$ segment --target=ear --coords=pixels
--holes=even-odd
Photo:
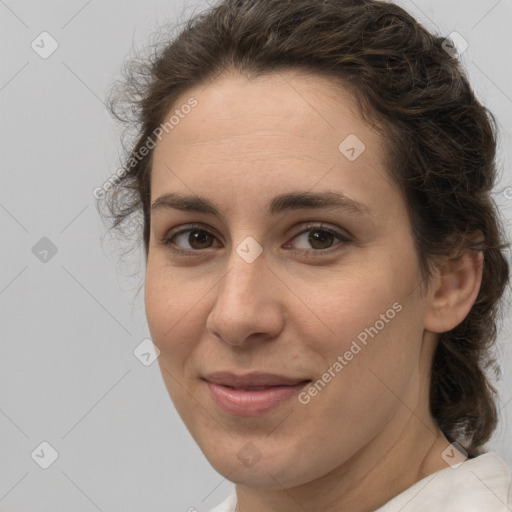
[[[433,285],[429,293],[425,321],[425,328],[429,331],[436,333],[446,332],[454,328],[464,320],[472,308],[480,289],[484,262],[484,256],[482,251],[469,250],[456,257],[452,257],[438,264],[436,277],[433,281]]]

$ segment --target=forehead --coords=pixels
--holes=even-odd
[[[224,193],[229,200],[229,188],[233,183],[244,184],[246,194],[260,194],[266,182],[276,193],[285,191],[291,187],[304,189],[332,187],[346,188],[347,195],[364,194],[371,201],[372,189],[376,200],[385,193],[389,180],[383,168],[383,142],[378,134],[360,118],[353,95],[332,80],[324,77],[288,71],[251,78],[232,73],[224,76],[212,83],[195,87],[182,94],[174,104],[166,119],[193,98],[197,102],[196,106],[180,116],[179,122],[168,133],[164,133],[154,149],[152,175],[152,201],[158,195],[176,188],[188,192],[212,192],[224,187]],[[360,152],[356,159],[347,157],[346,149]]]
[[[223,137],[265,134],[279,138],[280,143],[295,137],[321,143],[323,137],[327,145],[332,146],[332,135],[342,136],[344,131],[351,130],[367,140],[371,144],[381,146],[380,137],[359,117],[354,96],[348,89],[332,79],[323,76],[289,70],[249,78],[234,72],[226,73],[213,82],[191,88],[176,99],[170,113],[180,109],[191,96],[196,99],[198,105],[171,130],[175,143],[199,144],[220,141]]]

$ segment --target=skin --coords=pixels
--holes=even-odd
[[[213,83],[188,90],[175,103],[173,111],[193,96],[199,104],[156,144],[151,179],[151,201],[169,192],[195,193],[217,204],[223,217],[163,207],[152,212],[145,290],[146,313],[153,341],[161,351],[159,363],[168,392],[188,430],[216,471],[235,483],[240,512],[375,510],[418,480],[448,467],[441,455],[449,443],[434,423],[428,408],[429,371],[438,334],[457,326],[471,310],[481,284],[482,254],[464,255],[457,260],[440,261],[428,293],[422,293],[418,260],[405,203],[384,169],[383,139],[359,117],[351,95],[325,78],[288,71],[251,79],[227,72]],[[242,418],[229,415],[217,407],[202,376],[213,371],[228,370],[239,373],[258,370],[318,381],[364,329],[372,326],[396,302],[403,307],[306,406],[294,397],[266,414]],[[336,191],[365,204],[372,210],[369,217],[331,208],[296,210],[270,216],[266,204],[278,194],[298,191]],[[190,231],[171,239],[188,253],[179,255],[161,241],[175,228],[198,222],[211,237],[193,239]],[[349,134],[355,134],[367,147],[357,159],[351,162],[337,148]],[[254,238],[264,251],[249,264],[235,250],[248,235]],[[307,240],[321,222],[349,238],[347,243],[334,236],[314,245]],[[250,441],[261,458],[248,468],[236,454],[244,453]]]

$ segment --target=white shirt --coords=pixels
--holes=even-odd
[[[491,451],[472,459],[468,459],[455,468],[449,467],[434,473],[417,482],[374,512],[512,512],[512,475],[504,460],[496,453]],[[237,499],[236,494],[232,494],[209,512],[235,512]]]

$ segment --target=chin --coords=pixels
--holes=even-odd
[[[321,476],[314,474],[307,456],[290,447],[289,451],[283,451],[282,447],[274,447],[280,452],[273,453],[271,447],[258,450],[256,444],[262,445],[262,442],[238,441],[231,437],[225,444],[213,444],[211,436],[207,441],[208,447],[200,444],[201,449],[209,462],[214,469],[228,480],[236,484],[258,489],[277,490],[299,486],[307,483]],[[302,461],[307,462],[306,467],[302,468]]]

